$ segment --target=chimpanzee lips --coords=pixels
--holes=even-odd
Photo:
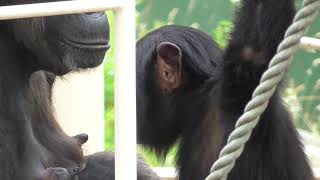
[[[104,41],[90,42],[86,42],[76,41],[68,39],[63,39],[63,42],[73,47],[82,49],[91,50],[97,50],[101,51],[102,50],[107,51],[110,47],[110,45],[109,41]]]

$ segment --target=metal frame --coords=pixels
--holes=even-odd
[[[64,1],[45,3],[31,4],[0,7],[0,20],[27,18],[35,17],[59,15],[83,13],[111,10],[115,12],[116,22],[115,20],[116,37],[115,42],[116,46],[115,77],[115,117],[116,121],[115,130],[116,134],[115,141],[116,161],[115,159],[116,180],[128,180],[126,179],[136,180],[137,175],[136,154],[136,87],[135,50],[135,0],[74,0],[72,1]],[[320,50],[320,40],[318,39],[305,37],[301,39],[300,46],[305,49]]]
[[[116,33],[115,42],[116,46],[115,77],[115,127],[116,131],[115,140],[115,168],[116,180],[136,180],[137,175],[136,152],[136,87],[135,50],[135,0],[75,0],[73,1],[66,1],[32,4],[8,6],[0,7],[0,20],[27,18],[35,17],[59,15],[85,13],[112,10],[115,12],[116,23],[115,24]]]

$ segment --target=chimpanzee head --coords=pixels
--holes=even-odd
[[[102,63],[105,54],[109,47],[109,27],[108,20],[104,13],[85,13],[87,14],[69,15],[65,15],[46,17],[21,19],[4,21],[5,26],[22,49],[28,59],[32,59],[33,67],[37,70],[45,70],[50,71],[58,75],[64,74],[72,70],[82,69],[95,67]],[[11,5],[31,3],[48,2],[53,0],[1,0],[0,5]]]
[[[215,42],[209,36],[202,32],[193,28],[174,25],[170,25],[158,29],[148,34],[142,39],[137,42],[136,49],[137,85],[137,126],[138,142],[147,145],[154,143],[161,148],[166,148],[171,145],[181,131],[184,125],[189,113],[195,105],[189,104],[192,98],[199,97],[198,94],[207,89],[208,83],[213,83],[221,71],[222,53]],[[163,138],[164,136],[162,132],[166,132],[168,138]],[[145,129],[152,129],[155,131],[149,132]]]

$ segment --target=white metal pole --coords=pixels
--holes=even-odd
[[[300,47],[308,50],[320,50],[320,39],[313,38],[307,37],[302,37],[300,41]]]
[[[55,15],[74,14],[82,13],[95,12],[110,10],[120,8],[124,5],[123,4],[124,0],[74,0],[72,1],[64,1],[44,3],[30,4],[20,5],[6,6],[0,7],[0,20],[12,19],[29,18],[34,17],[51,16]]]
[[[116,175],[115,180],[136,180],[137,176],[137,167],[136,163],[137,159],[136,154],[136,75],[135,52],[135,0],[125,0],[124,6],[120,9],[120,8],[115,11],[116,15],[115,25],[116,30],[115,43],[116,56],[115,67],[115,173]]]

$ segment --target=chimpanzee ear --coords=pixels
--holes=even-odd
[[[181,84],[181,79],[182,57],[182,53],[180,48],[176,45],[172,43],[168,42],[163,42],[158,45],[156,49],[157,57],[156,70],[158,74],[159,82],[161,90],[165,91],[166,92],[171,92],[175,89],[179,87]]]

